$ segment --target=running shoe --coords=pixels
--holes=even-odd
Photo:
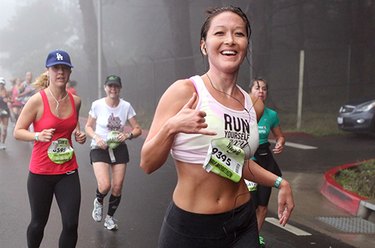
[[[265,244],[266,244],[263,237],[259,235],[259,243],[261,248],[265,248]]]
[[[116,220],[111,216],[107,215],[105,219],[104,226],[105,228],[109,230],[113,230],[113,231],[118,229],[118,225],[114,222],[118,220]]]
[[[99,202],[96,197],[93,204],[94,204],[93,212],[92,210],[92,215],[93,219],[97,222],[101,222],[103,217],[103,204],[99,203]]]
[[[6,145],[4,143],[0,143],[0,150],[5,150],[6,149]]]

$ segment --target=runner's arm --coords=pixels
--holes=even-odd
[[[130,138],[135,138],[141,135],[142,133],[142,129],[135,116],[131,118],[128,121],[130,125],[132,128],[131,132],[129,134],[129,138],[131,134],[132,137]]]
[[[179,133],[198,133],[210,135],[216,134],[205,129],[208,127],[204,120],[205,114],[204,112],[195,110],[197,98],[193,84],[190,80],[180,80],[172,84],[162,96],[156,109],[154,117],[147,137],[141,151],[141,159],[140,166],[147,174],[151,173],[161,167],[165,162],[168,157],[169,153],[174,141],[175,135]]]
[[[274,153],[277,154],[282,152],[285,144],[285,138],[280,126],[280,125],[277,126],[271,129],[272,132],[274,137],[275,137],[276,142],[275,146],[273,150]]]
[[[40,118],[43,112],[42,99],[40,94],[36,94],[31,97],[27,102],[23,108],[17,121],[13,132],[13,136],[18,140],[25,141],[33,141],[37,139],[42,142],[46,142],[50,141],[54,132],[54,129],[48,129],[42,130],[37,136],[37,132],[32,132],[28,129],[32,123]]]
[[[89,114],[86,125],[85,126],[85,130],[88,136],[95,140],[96,145],[102,149],[106,149],[108,147],[106,141],[103,139],[106,137],[101,137],[100,135],[96,134],[95,130],[96,126],[96,118],[93,117]]]
[[[81,130],[79,116],[80,109],[81,105],[81,100],[79,96],[73,95],[74,100],[76,109],[77,117],[77,125],[74,131],[73,131],[75,138],[75,139],[78,143],[83,144],[86,142],[86,136],[85,132],[82,132]]]
[[[292,191],[290,186],[288,182],[283,178],[278,187],[279,190],[278,195],[278,213],[279,221],[281,225],[285,226],[290,217],[291,213],[294,208],[294,201]],[[276,187],[276,183],[278,176],[266,170],[260,166],[253,160],[248,160],[244,168],[243,175],[245,179],[255,182],[263,186],[272,187]]]

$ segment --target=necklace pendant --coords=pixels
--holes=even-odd
[[[55,100],[56,104],[55,113],[57,117],[60,117],[59,110],[59,103],[63,101],[68,96],[68,92],[66,92],[65,96],[59,100],[57,100],[57,99],[54,95],[50,89],[49,87],[48,89],[49,91],[54,100]]]
[[[60,117],[59,110],[59,104],[57,104],[55,109],[55,113],[57,117]]]

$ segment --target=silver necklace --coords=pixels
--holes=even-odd
[[[50,89],[49,87],[48,89],[49,91],[56,103],[56,106],[55,111],[58,117],[60,117],[58,109],[59,109],[59,105],[61,101],[62,102],[68,95],[68,92],[66,92],[66,95],[62,98],[59,100],[57,100],[57,99],[54,95]]]

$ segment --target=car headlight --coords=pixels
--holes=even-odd
[[[369,111],[375,107],[375,101],[371,101],[364,103],[357,106],[355,112],[364,112]]]

